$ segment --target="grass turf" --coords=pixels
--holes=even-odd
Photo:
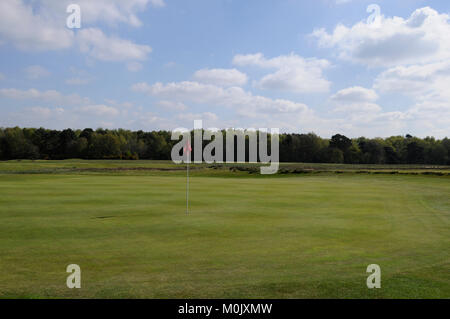
[[[199,174],[191,179],[191,215],[185,216],[185,178],[178,172],[153,173],[147,175],[111,174],[0,174],[0,297],[39,298],[328,298],[450,298],[450,185],[448,177],[383,175],[307,175],[287,177],[258,178],[243,176],[212,177]],[[370,290],[366,286],[366,267],[373,263],[381,265],[383,288]],[[80,264],[82,272],[82,289],[66,288],[66,266],[73,263]]]

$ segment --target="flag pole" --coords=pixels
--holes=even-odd
[[[189,164],[190,160],[189,156],[189,151],[186,152],[187,156],[187,177],[186,194],[186,215],[188,215],[189,211]]]
[[[189,213],[189,167],[190,161],[191,159],[190,154],[192,151],[192,149],[189,141],[187,141],[187,143],[183,149],[186,154],[187,173],[186,195],[186,215],[190,214]]]

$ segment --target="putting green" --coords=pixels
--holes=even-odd
[[[450,181],[448,177],[334,174],[263,178],[249,177],[208,177],[194,176],[191,180],[191,215],[185,216],[185,178],[180,174],[166,175],[54,174],[0,174],[0,297],[55,298],[89,297],[100,298],[404,298],[450,298]],[[66,288],[66,267],[70,264],[79,264],[82,272],[82,289]],[[382,288],[369,290],[366,285],[368,264],[379,264],[382,272]]]

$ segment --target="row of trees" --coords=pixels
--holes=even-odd
[[[330,139],[323,139],[312,133],[308,134],[288,134],[281,137],[280,144],[280,157],[281,161],[292,162],[305,162],[363,164],[430,164],[445,165],[450,164],[450,139],[446,138],[441,140],[437,140],[433,137],[429,137],[422,139],[409,135],[403,136],[395,136],[387,138],[378,138],[370,139],[363,137],[351,139],[339,134],[335,135]]]
[[[165,131],[145,132],[141,131],[92,129],[76,130],[67,129],[62,131],[43,129],[23,128],[0,128],[0,160],[23,159],[67,159],[72,158],[95,159],[137,159],[170,160],[172,147],[177,141],[171,141],[171,132]],[[350,139],[345,136],[338,134],[329,139],[322,138],[312,133],[307,134],[280,134],[280,162],[288,162],[370,164],[438,164],[443,165],[450,164],[450,139],[437,140],[432,137],[421,139],[409,135],[370,139],[362,137],[355,139]],[[210,143],[204,140],[204,145]],[[224,138],[227,133],[223,131]]]

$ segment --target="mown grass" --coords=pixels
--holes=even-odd
[[[185,215],[185,180],[183,171],[116,172],[111,171],[63,174],[0,174],[0,297],[7,298],[292,298],[450,298],[450,181],[448,177],[359,174],[331,174],[282,175],[266,178],[244,172],[233,173],[228,169],[195,170],[191,182],[191,213]],[[369,290],[366,286],[366,267],[374,262],[382,268],[382,289]],[[71,290],[66,287],[66,265],[79,264],[82,270],[82,288]],[[69,163],[54,162],[55,167],[62,165],[86,165],[82,162],[73,161]],[[30,165],[22,171],[33,169],[35,164],[20,163],[15,165]],[[98,162],[108,167],[113,163]]]

